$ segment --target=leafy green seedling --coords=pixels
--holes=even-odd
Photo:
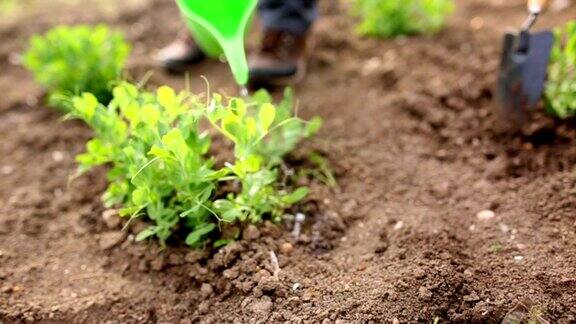
[[[336,178],[330,166],[330,163],[321,155],[313,151],[307,158],[308,162],[312,164],[312,167],[301,168],[298,172],[297,177],[298,179],[310,177],[316,179],[321,182],[325,185],[331,187],[337,187],[338,185]]]
[[[566,25],[555,30],[555,40],[552,52],[545,95],[545,100],[548,110],[555,115],[561,118],[565,118],[576,115],[576,21],[571,21]]]
[[[300,140],[313,134],[318,129],[318,122],[306,122],[293,116],[290,108],[281,105],[277,107],[266,101],[262,92],[259,98],[248,102],[238,98],[226,99],[216,93],[207,106],[203,100],[186,92],[177,93],[169,87],[161,87],[154,93],[146,92],[129,83],[123,83],[113,89],[113,99],[108,106],[99,103],[94,95],[87,93],[73,99],[72,109],[69,116],[83,120],[94,129],[96,137],[87,144],[87,151],[77,157],[80,173],[99,165],[109,165],[108,178],[110,184],[103,197],[106,206],[121,205],[121,215],[132,217],[146,216],[153,224],[137,235],[137,241],[155,236],[163,243],[176,233],[186,233],[182,239],[190,246],[200,246],[213,237],[215,246],[220,246],[237,237],[224,237],[220,230],[224,227],[259,222],[265,217],[278,221],[286,209],[303,199],[308,194],[308,188],[299,188],[291,192],[278,182],[278,167],[284,154],[289,153]],[[212,140],[210,131],[201,129],[204,120],[234,145],[234,158],[220,167],[215,164],[214,157],[209,154]],[[274,142],[278,138],[290,138],[285,143]],[[273,144],[278,145],[274,151],[268,147]]]
[[[64,102],[61,98],[88,92],[92,93],[100,102],[108,103],[112,97],[111,89],[113,83],[119,79],[128,56],[132,47],[126,42],[121,34],[111,31],[108,27],[101,25],[94,27],[81,25],[79,26],[61,26],[53,28],[43,36],[33,36],[28,49],[23,56],[23,62],[25,67],[34,73],[35,79],[49,92],[51,104],[61,107]]]
[[[503,250],[503,246],[499,243],[492,243],[489,248],[489,252],[496,254]]]
[[[433,34],[439,32],[445,25],[447,17],[453,12],[455,6],[453,0],[415,0],[393,1],[371,0],[354,0],[352,12],[355,16],[360,17],[361,21],[356,30],[362,35],[387,38],[391,38],[403,35],[418,34]]]

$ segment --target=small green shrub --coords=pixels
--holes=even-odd
[[[87,145],[87,152],[77,157],[80,173],[99,165],[109,165],[108,178],[110,185],[102,198],[107,206],[122,205],[120,215],[133,217],[146,215],[153,225],[137,235],[139,241],[155,235],[163,244],[170,236],[182,237],[189,246],[198,246],[206,242],[209,237],[214,238],[214,245],[219,246],[234,238],[222,235],[220,230],[248,223],[258,223],[265,217],[278,221],[286,209],[306,196],[309,189],[299,188],[290,193],[279,181],[278,167],[284,154],[292,151],[300,140],[315,133],[321,124],[317,118],[309,122],[293,117],[290,92],[287,100],[277,106],[271,105],[269,96],[260,92],[250,103],[238,98],[225,99],[215,93],[208,105],[197,97],[185,92],[177,93],[169,87],[160,87],[156,93],[145,92],[128,83],[123,83],[113,89],[113,99],[107,107],[99,102],[90,92],[74,98],[70,116],[84,121],[94,129],[96,136]],[[234,145],[234,158],[221,166],[215,165],[215,160],[211,153],[212,133],[220,134]],[[200,124],[210,124],[209,130],[202,131]]]
[[[433,34],[439,32],[444,26],[447,18],[454,10],[454,4],[453,0],[405,0],[401,1],[377,0],[354,0],[352,11],[353,15],[360,17],[361,21],[357,29],[361,35],[387,38],[403,35],[416,34]]]
[[[113,32],[103,25],[93,27],[82,25],[80,26],[61,26],[53,28],[43,36],[32,36],[28,50],[24,53],[23,60],[24,66],[33,72],[36,80],[49,92],[51,103],[58,106],[62,104],[61,96],[70,96],[86,92],[92,93],[99,101],[107,103],[111,98],[111,91],[112,83],[120,78],[124,66],[132,47],[126,42],[121,34]]]
[[[576,115],[576,22],[572,21],[566,25],[555,30],[555,40],[552,52],[547,84],[545,94],[546,105],[550,112],[559,117],[564,118]]]

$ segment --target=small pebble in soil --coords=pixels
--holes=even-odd
[[[419,297],[423,300],[428,301],[426,300],[431,300],[433,294],[432,293],[432,292],[425,287],[423,286],[422,285],[419,289]]]
[[[211,285],[207,283],[203,283],[201,286],[201,289],[200,289],[203,295],[207,297],[213,294],[213,289],[212,285]]]
[[[472,302],[479,301],[480,299],[480,297],[474,292],[472,292],[472,293],[463,297],[463,300],[466,302]]]
[[[107,209],[109,210],[105,210],[102,214],[102,218],[104,222],[109,229],[113,229],[117,228],[120,224],[121,222],[120,217],[118,213],[118,210],[114,209]]]
[[[281,270],[280,268],[278,259],[274,251],[270,251],[270,261],[273,269],[273,273],[274,277],[277,277],[279,274]]]
[[[27,96],[25,100],[27,105],[30,107],[35,107],[38,103],[38,98],[36,96],[32,95],[31,96]]]
[[[19,53],[15,52],[11,52],[8,57],[8,61],[11,65],[18,66],[22,64],[22,57]]]
[[[13,173],[14,169],[12,166],[6,165],[4,166],[2,166],[1,170],[0,170],[3,175],[8,175],[12,173]]]
[[[305,214],[299,213],[297,215],[296,213],[294,227],[292,231],[292,236],[297,239],[299,238],[301,231],[301,227],[304,222],[306,218]]]
[[[486,221],[493,219],[495,217],[495,213],[493,211],[489,210],[485,210],[478,212],[477,215],[476,215],[479,220]]]
[[[273,304],[270,297],[266,296],[264,296],[259,300],[254,302],[250,307],[251,310],[255,313],[261,315],[266,315],[270,313],[273,307]]]
[[[399,221],[394,225],[393,229],[395,230],[399,230],[403,228],[404,226],[404,225],[403,221]]]
[[[56,162],[60,162],[64,160],[64,153],[60,151],[54,151],[52,154],[52,159]]]
[[[223,276],[228,279],[234,279],[238,277],[239,275],[239,269],[237,268],[230,268],[223,271]]]
[[[200,314],[204,314],[208,312],[210,307],[210,305],[209,301],[204,301],[200,303],[198,307],[198,311]]]
[[[517,249],[522,250],[526,248],[526,245],[521,243],[519,243],[516,245]]]
[[[107,232],[100,235],[99,245],[102,250],[106,250],[110,249],[119,244],[124,240],[125,236],[123,232]]]
[[[507,233],[511,230],[510,229],[506,224],[502,223],[501,224],[500,222],[499,227],[502,233],[506,234]]]
[[[523,256],[517,255],[519,256],[514,256],[514,260],[519,262],[520,260],[521,262],[524,258]]]
[[[470,23],[470,27],[474,30],[479,30],[483,28],[485,24],[483,19],[480,17],[475,17],[471,19]]]
[[[185,257],[185,261],[189,263],[195,263],[204,258],[205,257],[205,253],[202,251],[198,250],[194,250],[189,252],[188,252]]]
[[[294,291],[294,292],[300,288],[301,284],[299,283],[294,283],[292,287],[292,291]]]
[[[249,224],[243,231],[243,238],[246,240],[252,241],[258,239],[260,236],[260,232],[256,226],[252,224]]]
[[[294,249],[293,245],[291,243],[285,242],[280,245],[280,252],[285,255],[288,255],[292,253]]]

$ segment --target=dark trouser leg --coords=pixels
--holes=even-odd
[[[265,29],[269,30],[287,32],[297,34],[303,34],[307,32],[318,15],[317,8],[317,0],[260,0],[259,9],[259,13]]]

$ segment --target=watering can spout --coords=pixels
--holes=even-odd
[[[198,44],[207,55],[211,57],[218,57],[221,55],[225,55],[237,83],[241,85],[246,85],[248,81],[249,73],[244,44],[244,39],[247,27],[251,19],[252,14],[256,8],[258,0],[177,0],[177,3],[187,22],[190,29]]]

